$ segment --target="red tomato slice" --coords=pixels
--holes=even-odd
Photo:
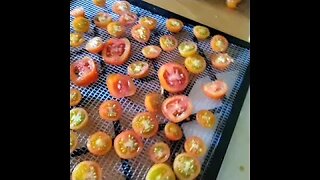
[[[139,20],[139,24],[140,24],[150,29],[151,31],[155,29],[157,25],[157,20],[153,18],[149,17],[141,17]]]
[[[99,114],[102,119],[108,121],[115,121],[119,120],[122,114],[122,108],[120,103],[116,101],[110,100],[109,100],[102,103],[99,108]]]
[[[175,123],[181,122],[190,116],[193,108],[191,100],[186,96],[184,95],[175,95],[164,100],[164,101],[162,104],[162,111],[165,117],[169,120]]]
[[[118,1],[114,3],[112,7],[112,11],[117,14],[119,15],[130,12],[131,11],[131,7],[130,3],[129,3],[126,1]]]
[[[78,86],[82,86],[84,87],[89,85],[97,81],[98,79],[98,69],[95,63],[90,57],[87,56],[82,59],[74,62],[70,65],[70,78],[73,83]]]
[[[226,53],[219,53],[211,56],[211,60],[213,67],[214,67],[220,70],[224,70],[228,68],[232,62],[234,62],[233,58],[231,57]]]
[[[216,52],[225,52],[227,49],[229,45],[229,42],[228,41],[224,36],[220,35],[217,35],[213,36],[210,42],[212,50]]]
[[[168,160],[170,156],[170,149],[168,145],[166,143],[162,142],[157,142],[150,147],[149,152],[149,156],[151,160],[155,163],[162,163]]]
[[[143,78],[147,76],[148,76],[149,72],[149,64],[146,62],[140,61],[136,61],[138,62],[134,62],[130,64],[129,63],[128,70],[128,75],[133,78],[140,79],[138,78]]]
[[[175,33],[177,33],[181,31],[184,25],[182,21],[177,19],[171,18],[169,20],[168,18],[166,22],[166,26],[168,30],[169,31]]]
[[[139,113],[133,118],[132,123],[132,127],[135,132],[140,136],[144,138],[149,138],[157,134],[159,124],[154,114],[152,114],[149,112],[142,112],[144,113]]]
[[[116,137],[114,140],[114,147],[115,151],[120,158],[125,159],[132,159],[138,156],[141,152],[143,148],[143,144],[142,140],[135,132],[131,130],[126,130],[128,131],[124,131],[118,135]]]
[[[104,44],[102,38],[98,37],[93,37],[95,38],[90,39],[87,43],[85,47],[85,49],[91,53],[96,54],[102,51],[102,50],[104,46]]]
[[[218,100],[224,97],[226,94],[228,90],[228,87],[226,83],[220,80],[215,80],[217,81],[210,82],[204,85],[203,88],[202,88],[205,94],[206,95],[211,98]]]
[[[121,15],[119,21],[122,25],[127,26],[129,26],[133,24],[137,21],[137,15],[135,13],[127,12],[129,13],[125,13]]]
[[[162,49],[158,46],[153,45],[150,45],[143,47],[141,53],[142,51],[142,53],[146,58],[150,59],[154,59],[160,56],[160,55],[162,51]]]
[[[179,64],[171,62],[172,63],[167,63],[163,65],[159,68],[158,75],[159,80],[162,87],[169,92],[174,93],[183,91],[187,86],[189,82],[189,74],[185,67]]]
[[[111,96],[118,98],[126,97],[134,95],[136,93],[136,89],[137,89],[131,78],[129,76],[120,74],[109,74],[107,78],[107,86]]]
[[[111,38],[106,42],[102,52],[102,56],[104,60],[107,64],[117,65],[121,65],[125,63],[128,59],[131,51],[131,45],[130,41],[126,38],[117,39],[115,38]]]
[[[165,131],[165,135],[169,140],[173,141],[177,141],[181,139],[183,135],[183,133],[181,127],[174,123],[168,122],[165,126],[164,133]]]
[[[111,137],[107,134],[99,131],[89,136],[87,143],[87,147],[90,153],[91,153],[97,156],[102,156],[107,154],[111,149],[112,145],[112,141]]]
[[[138,24],[134,26],[133,26],[131,30],[131,34],[134,39],[139,42],[144,43],[148,41],[150,37],[151,32],[150,31],[148,28],[139,24]]]
[[[196,136],[192,136],[187,138],[185,144],[184,143],[184,148],[186,152],[187,153],[194,156],[195,157],[202,157],[206,154],[207,150],[207,148],[205,142],[200,138]]]
[[[159,40],[160,44],[160,46],[164,51],[168,52],[172,51],[177,48],[178,44],[178,42],[176,38],[174,36],[170,35],[163,35],[165,36],[161,36]]]

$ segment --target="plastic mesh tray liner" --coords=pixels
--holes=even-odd
[[[157,116],[160,124],[159,132],[156,136],[148,139],[144,139],[144,147],[142,152],[137,158],[130,160],[123,160],[118,157],[113,149],[106,155],[101,157],[93,156],[86,148],[86,142],[89,135],[97,131],[104,131],[114,138],[118,134],[124,130],[131,129],[131,122],[136,113],[146,111],[144,104],[144,95],[150,92],[160,92],[160,85],[157,76],[157,71],[162,64],[174,61],[182,63],[184,59],[179,54],[178,50],[168,53],[163,51],[159,58],[154,61],[147,60],[140,51],[145,44],[140,43],[134,40],[130,34],[130,28],[128,28],[126,34],[132,45],[132,54],[128,62],[121,66],[113,66],[105,64],[101,56],[90,53],[82,48],[70,48],[70,64],[76,60],[89,56],[99,64],[99,78],[97,82],[85,88],[78,87],[71,83],[69,88],[77,88],[82,94],[83,98],[78,106],[86,109],[89,113],[90,121],[86,129],[76,132],[78,136],[78,148],[70,156],[70,173],[79,162],[86,160],[97,161],[101,166],[103,170],[103,179],[111,179],[115,180],[128,179],[144,179],[148,170],[153,164],[148,157],[148,150],[151,145],[158,141],[163,141],[169,144],[171,151],[171,155],[168,162],[172,164],[174,157],[179,153],[183,151],[183,145],[185,138],[177,142],[171,142],[165,138],[163,128],[167,120],[162,116]],[[210,140],[207,154],[202,160],[202,169],[200,174],[197,179],[204,179],[203,175],[207,168],[211,158],[214,158],[214,151],[218,144],[226,122],[230,114],[235,97],[241,84],[246,70],[250,62],[250,50],[233,44],[229,45],[228,52],[236,61],[225,72],[236,72],[236,76],[233,76],[234,85],[228,96],[222,100],[222,105],[211,110],[217,115],[217,124],[215,130],[208,134],[205,138]],[[133,80],[137,88],[137,93],[132,97],[116,99],[110,95],[106,85],[106,77],[112,73],[118,73],[127,74],[127,65],[138,60],[147,61],[150,65],[150,73],[148,77],[140,80]],[[210,40],[201,41],[197,42],[193,35],[192,31],[193,25],[186,24],[181,33],[173,34],[179,42],[186,40],[192,40],[198,43],[199,53],[207,59],[207,67],[205,72],[197,76],[191,75],[189,84],[183,94],[188,95],[197,79],[208,76],[212,80],[216,79],[216,75],[221,72],[212,68],[209,57],[213,53],[210,47]],[[106,31],[95,26],[92,20],[97,13],[101,11],[108,12],[116,21],[120,17],[112,12],[111,8],[115,0],[108,0],[105,8],[100,8],[96,6],[89,0],[72,0],[70,6],[70,10],[80,6],[84,7],[87,18],[91,19],[90,31],[85,34],[86,41],[93,37],[98,36],[105,41],[111,37]],[[123,108],[123,115],[120,121],[114,123],[103,121],[99,116],[98,110],[101,103],[106,100],[116,100],[120,102]],[[132,12],[136,13],[138,17],[147,16],[155,18],[158,22],[158,26],[152,33],[149,41],[145,45],[159,45],[159,37],[171,33],[166,30],[165,24],[166,18],[150,12],[139,7],[132,5]],[[74,32],[72,25],[73,17],[70,17],[70,32]],[[195,119],[194,114],[190,118],[191,121]],[[163,96],[171,96],[167,92]]]

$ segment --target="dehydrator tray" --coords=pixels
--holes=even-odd
[[[151,34],[150,40],[145,44],[140,43],[133,39],[130,33],[130,27],[126,32],[126,37],[130,40],[132,48],[132,53],[130,58],[124,65],[118,66],[113,66],[105,63],[101,55],[97,54],[92,54],[82,48],[74,48],[70,47],[70,64],[76,60],[89,56],[99,64],[99,78],[97,82],[87,87],[79,87],[70,82],[70,88],[78,89],[81,93],[83,97],[81,101],[77,106],[85,108],[89,115],[90,121],[87,128],[77,132],[78,140],[78,145],[76,150],[70,154],[70,174],[76,165],[82,161],[89,160],[98,162],[102,168],[103,175],[103,179],[110,180],[119,180],[123,179],[134,180],[144,180],[149,169],[153,164],[148,155],[148,150],[155,142],[162,141],[166,142],[170,146],[171,154],[167,163],[172,164],[175,156],[183,151],[183,145],[186,138],[192,135],[198,136],[204,139],[208,147],[208,151],[204,158],[201,158],[202,168],[200,173],[197,179],[215,179],[218,173],[225,153],[242,106],[250,81],[249,75],[250,69],[250,48],[248,43],[223,33],[210,28],[211,33],[211,37],[216,34],[222,34],[227,38],[230,44],[227,53],[234,59],[234,63],[226,70],[220,71],[213,68],[210,61],[210,56],[215,53],[211,50],[210,43],[210,38],[204,41],[197,41],[193,34],[192,30],[193,26],[201,24],[142,1],[136,1],[130,0],[132,12],[136,13],[138,17],[147,16],[154,18],[158,21],[157,27]],[[88,152],[86,147],[87,137],[97,131],[102,131],[107,133],[113,138],[122,131],[131,129],[131,122],[133,118],[137,113],[146,111],[144,104],[144,97],[147,93],[154,92],[161,92],[161,88],[157,75],[157,70],[164,64],[168,62],[177,62],[183,64],[184,58],[181,57],[177,49],[170,53],[164,52],[155,60],[148,60],[142,55],[141,50],[144,45],[159,45],[159,36],[171,34],[177,38],[178,42],[186,40],[191,40],[197,43],[198,47],[198,53],[206,58],[207,64],[205,72],[199,75],[190,75],[190,82],[183,94],[187,95],[195,104],[194,112],[190,119],[179,124],[182,128],[185,136],[180,140],[176,142],[170,141],[166,138],[163,131],[165,124],[168,120],[161,115],[156,116],[160,124],[159,131],[155,137],[144,139],[144,147],[139,156],[131,160],[124,160],[119,158],[113,149],[105,156],[95,156]],[[150,72],[147,78],[133,80],[138,89],[134,96],[123,98],[115,98],[111,96],[106,86],[106,79],[109,74],[116,73],[127,74],[127,65],[138,60],[148,62],[150,66]],[[75,8],[81,6],[85,9],[86,17],[91,20],[90,31],[85,36],[86,41],[96,36],[100,37],[105,41],[112,37],[106,31],[95,26],[92,20],[97,13],[102,11],[111,15],[114,20],[118,20],[119,16],[111,11],[111,7],[117,0],[107,0],[105,8],[100,8],[94,5],[91,0],[72,0],[70,3],[70,10]],[[222,79],[228,84],[229,90],[225,98],[221,101],[213,101],[203,96],[199,87],[205,82],[211,81],[217,79]],[[115,122],[106,122],[100,118],[98,110],[101,103],[106,100],[116,100],[121,103],[123,110],[123,114],[120,120]],[[207,109],[215,113],[216,119],[216,124],[214,130],[205,130],[198,125],[195,120],[195,112],[201,109]],[[174,34],[168,32],[165,26],[165,20],[170,17],[178,18],[183,21],[185,25],[183,29],[180,33]],[[163,91],[164,98],[171,96],[173,94]],[[70,32],[74,32],[71,23],[74,17],[70,17]]]

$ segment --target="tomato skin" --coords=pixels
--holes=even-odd
[[[192,112],[193,106],[191,101],[187,96],[183,95],[175,95],[164,100],[162,104],[162,112],[165,117],[169,120],[174,123],[176,123],[180,122],[184,120],[190,116]]]
[[[226,53],[217,53],[219,54],[215,54],[211,56],[211,62],[213,67],[219,70],[224,70],[228,68],[232,62],[234,62],[233,58],[231,57]]]
[[[102,50],[104,46],[104,44],[102,38],[98,37],[93,37],[95,38],[90,39],[87,44],[86,43],[85,49],[91,53],[96,54],[102,51]]]
[[[172,18],[168,19],[167,18],[166,24],[167,30],[173,33],[177,33],[181,31],[184,26],[183,22],[180,20]]]
[[[121,104],[117,101],[111,100],[107,100],[109,101],[104,101],[99,107],[99,114],[101,118],[102,119],[106,121],[117,121],[121,118],[123,110],[122,109]]]
[[[73,27],[75,31],[82,33],[88,32],[90,27],[90,21],[87,19],[81,16],[77,17],[73,20]]]
[[[133,38],[137,41],[141,43],[145,43],[149,40],[151,32],[150,31],[147,27],[141,25],[141,24],[137,24],[133,26],[131,30],[131,34]]]
[[[158,113],[161,112],[161,103],[162,105],[161,95],[158,93],[150,93],[145,96],[145,106],[148,112],[154,113]]]
[[[158,142],[154,144],[150,147],[150,148],[148,152],[150,159],[155,163],[162,163],[168,160],[170,156],[170,149],[168,145],[166,143],[162,142]],[[161,157],[158,157],[159,156]]]
[[[81,108],[74,108],[70,110],[70,129],[75,130],[79,130],[84,129],[87,125],[89,121],[89,117],[87,111],[85,109]]]
[[[130,13],[125,13],[120,16],[119,21],[122,25],[127,26],[133,25],[137,20],[137,15],[134,13],[128,12]]]
[[[128,59],[130,55],[131,51],[131,45],[130,41],[126,38],[116,39],[117,38],[112,38],[108,40],[107,40],[102,51],[102,56],[105,62],[105,63],[113,65],[121,65],[125,63]]]
[[[107,31],[112,37],[119,38],[124,36],[126,32],[126,29],[124,25],[123,25],[119,22],[110,22],[107,26]]]
[[[70,89],[70,106],[75,106],[79,104],[82,98],[82,96],[80,91],[76,89]]]
[[[151,31],[155,29],[157,25],[157,20],[153,18],[149,17],[141,17],[139,20],[139,24],[140,24],[146,27]]]
[[[214,52],[226,52],[228,48],[229,44],[228,40],[223,36],[221,35],[214,35],[211,40],[210,43],[211,47]]]
[[[170,122],[168,122],[165,126],[164,133],[165,131],[165,135],[169,140],[173,141],[177,141],[181,139],[183,135],[183,133],[181,127],[174,123]]]
[[[141,152],[143,148],[143,144],[142,140],[134,131],[130,130],[127,130],[122,132],[118,135],[116,137],[114,140],[114,147],[115,151],[120,158],[125,159],[132,159],[138,156]],[[126,143],[128,139],[132,140],[133,144],[132,143],[133,147],[131,147],[131,151],[127,145],[126,147]]]
[[[176,180],[175,174],[170,166],[164,163],[160,163],[158,164],[154,164],[149,170],[146,176],[146,180],[158,180],[160,177],[160,180]]]
[[[105,155],[111,150],[112,146],[112,141],[111,137],[107,134],[103,132],[99,131],[91,135],[90,136],[87,141],[87,147],[90,153],[94,154],[92,155],[101,156]]]
[[[205,142],[200,138],[196,136],[191,136],[186,139],[184,146],[185,151],[190,155],[191,155],[197,158],[199,157],[203,157],[206,153],[207,152],[207,148]]]
[[[71,130],[70,131],[70,153],[71,153],[76,149],[78,142],[77,134]]]
[[[207,110],[203,110],[199,111],[196,115],[196,119],[199,125],[203,126],[201,127],[212,129],[214,126],[216,122],[216,118],[212,112]]]
[[[195,55],[193,55],[186,58],[184,62],[185,66],[190,73],[196,74],[200,74],[204,72],[206,67],[206,63],[205,59],[201,56],[197,54]]]
[[[100,12],[94,17],[94,21],[95,25],[99,27],[99,28],[103,28],[103,29],[107,28],[108,24],[112,22],[112,16],[109,14],[104,12]]]
[[[101,7],[105,7],[106,1],[107,0],[93,0],[93,2],[96,6]]]
[[[138,79],[143,78],[149,75],[149,64],[146,62],[141,61],[137,61],[135,62],[134,62],[130,64],[129,65],[127,71],[129,76],[133,78]],[[142,68],[139,68],[140,67]]]
[[[85,12],[83,7],[76,7],[76,8],[70,11],[70,15],[74,17],[85,17]]]
[[[158,46],[153,45],[150,45],[143,47],[141,51],[144,56],[145,57],[149,59],[154,59],[159,57],[162,51],[162,49]]]
[[[127,13],[131,11],[131,7],[130,3],[129,3],[126,1],[118,1],[114,3],[112,7],[112,11],[117,14],[120,15],[125,14],[123,13]]]
[[[203,26],[197,25],[198,26],[194,26],[193,31],[194,34],[198,40],[204,40],[208,38],[210,36],[210,32],[208,28]]]
[[[160,83],[160,84],[163,88],[169,92],[174,93],[180,92],[184,90],[188,86],[189,82],[189,74],[185,67],[177,63],[169,62],[171,63],[167,63],[161,66],[158,71],[158,76]]]
[[[181,153],[175,157],[173,164],[173,169],[175,173],[176,176],[181,180],[192,180],[196,178],[200,173],[201,167],[201,165],[198,159],[186,153]],[[187,172],[183,170],[185,170],[186,168]],[[190,166],[190,164],[192,164],[191,167]],[[186,167],[188,167],[189,165],[189,168]],[[182,171],[183,173],[180,172]]]
[[[170,35],[163,35],[165,36],[161,36],[159,40],[160,44],[160,46],[163,50],[164,51],[169,52],[175,50],[178,46],[178,42],[176,38],[174,36]]]
[[[83,161],[78,164],[77,164],[72,173],[72,180],[86,180],[87,178],[87,174],[89,174],[89,172],[92,174],[93,174],[93,173],[89,171],[95,170],[94,171],[94,174],[95,174],[96,178],[96,180],[102,180],[102,171],[100,166],[97,162],[93,161]],[[92,167],[93,169],[90,168]],[[93,178],[92,176],[90,177]]]
[[[159,125],[157,120],[154,114],[152,114],[149,112],[141,112],[143,113],[139,113],[133,118],[132,123],[132,127],[135,133],[144,138],[149,138],[157,134]],[[146,130],[144,123],[148,123],[148,127]]]
[[[206,96],[207,96],[213,99],[218,100],[223,98],[226,94],[228,90],[228,86],[224,81],[220,80],[215,80],[215,81],[207,83],[208,84],[203,85],[202,89]]]
[[[131,96],[135,94],[137,89],[134,83],[130,77],[126,75],[118,74],[109,74],[107,78],[107,87],[109,91],[111,96],[118,98],[121,98]]]
[[[84,87],[88,86],[93,83],[95,83],[98,79],[98,70],[97,66],[93,60],[90,57],[86,56],[82,59],[78,60],[74,62],[70,65],[70,78],[73,83],[78,86]]]
[[[197,47],[196,43],[195,43],[192,41],[184,41],[180,43],[178,47],[179,52],[181,56],[187,58],[185,57],[191,56],[196,54],[198,48]]]

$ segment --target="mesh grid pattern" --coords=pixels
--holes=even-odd
[[[118,66],[112,66],[104,63],[101,55],[92,54],[81,48],[70,48],[70,63],[89,55],[99,66],[99,78],[97,82],[85,88],[76,86],[70,82],[70,88],[75,88],[81,91],[83,98],[77,107],[82,107],[86,109],[89,115],[90,121],[86,129],[77,132],[78,138],[78,148],[86,147],[87,137],[97,131],[102,131],[107,133],[113,138],[120,132],[124,130],[131,129],[131,121],[137,113],[146,111],[144,104],[144,95],[150,92],[160,92],[160,85],[157,76],[157,70],[165,63],[174,61],[183,64],[184,58],[181,57],[177,49],[169,53],[163,51],[159,58],[154,61],[147,60],[140,51],[145,44],[140,43],[136,41],[131,37],[130,32],[131,28],[127,28],[126,34],[131,43],[132,49],[132,54],[128,61],[124,65]],[[144,148],[140,155],[135,159],[126,161],[122,160],[118,157],[113,149],[105,156],[97,157],[87,152],[74,156],[70,156],[70,173],[77,164],[84,160],[90,160],[97,161],[103,169],[103,179],[113,179],[117,180],[126,179],[144,179],[148,170],[153,164],[148,158],[148,150],[151,145],[158,141],[163,141],[169,144],[172,153],[167,163],[172,163],[175,156],[183,150],[184,139],[173,143],[165,138],[163,130],[160,129],[157,136],[148,139],[144,139]],[[223,100],[223,105],[213,110],[217,115],[217,125],[215,130],[212,134],[212,141],[207,154],[202,165],[202,170],[197,179],[203,179],[203,173],[207,168],[211,159],[214,158],[214,151],[220,140],[221,135],[231,111],[234,100],[242,82],[244,74],[250,62],[250,50],[238,46],[231,43],[228,49],[229,55],[234,58],[235,62],[225,71],[237,71],[239,72],[230,95]],[[106,79],[109,74],[114,73],[126,74],[128,64],[139,60],[148,62],[150,66],[150,73],[148,78],[138,80],[134,80],[137,90],[136,94],[130,97],[117,99],[111,96],[106,86]],[[91,20],[90,31],[85,34],[86,43],[90,39],[96,36],[100,37],[105,41],[112,37],[106,31],[95,26],[92,20],[97,13],[102,11],[110,14],[115,21],[120,17],[112,12],[111,8],[115,0],[108,0],[105,8],[101,8],[94,5],[91,0],[72,0],[70,6],[70,10],[75,8],[81,6],[85,9],[86,17]],[[166,30],[165,24],[166,18],[132,5],[131,11],[137,14],[138,18],[144,16],[154,17],[158,22],[158,26],[152,33],[149,41],[145,45],[159,45],[159,37],[163,35],[170,34],[176,37],[179,43],[185,40],[195,40],[192,33],[193,25],[186,25],[180,33],[176,34],[172,34]],[[209,76],[212,80],[216,79],[215,74],[222,72],[211,67],[210,57],[213,53],[210,47],[210,40],[198,41],[199,53],[207,58],[207,67],[205,72],[200,75],[191,75],[189,85],[183,93],[188,95],[196,80],[202,77]],[[98,111],[100,104],[106,100],[115,100],[119,101],[123,109],[123,114],[118,124],[104,121],[100,117]],[[163,116],[157,115],[160,125],[168,122]],[[70,17],[70,32],[74,32],[71,24],[74,17]],[[196,119],[192,115],[191,120]]]

